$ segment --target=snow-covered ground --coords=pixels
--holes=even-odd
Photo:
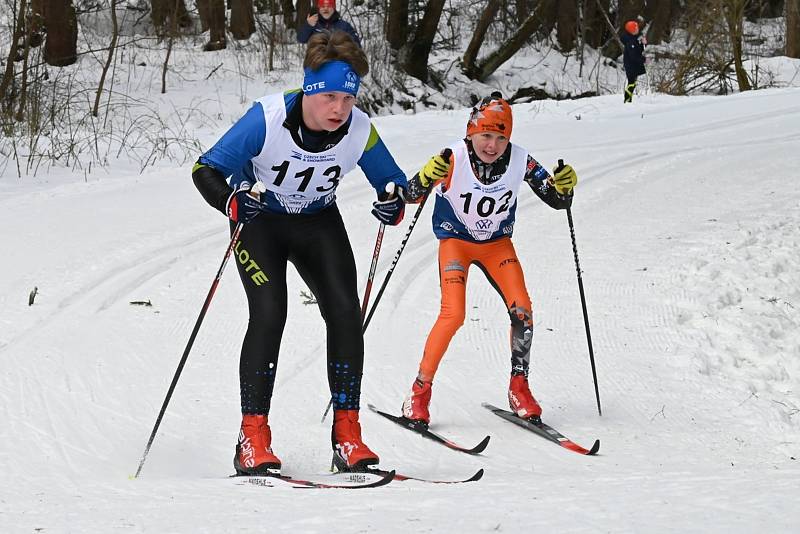
[[[224,276],[139,479],[132,479],[166,390],[227,244],[226,221],[203,202],[190,180],[190,163],[175,168],[114,164],[106,175],[53,170],[19,180],[8,167],[0,183],[0,363],[0,532],[531,532],[796,532],[800,524],[797,496],[800,482],[800,191],[795,183],[800,162],[800,89],[786,87],[724,97],[672,97],[648,94],[625,106],[620,96],[515,105],[514,139],[551,168],[562,157],[580,174],[573,213],[596,357],[603,416],[596,409],[567,218],[523,191],[515,237],[536,312],[532,385],[544,408],[545,420],[582,444],[601,439],[600,456],[583,458],[506,423],[481,407],[482,400],[503,406],[509,365],[507,319],[498,296],[476,269],[470,278],[467,319],[443,362],[434,387],[432,428],[470,445],[489,433],[493,437],[483,456],[457,454],[363,411],[365,440],[381,455],[382,464],[411,475],[460,478],[484,467],[482,481],[452,487],[401,481],[368,491],[243,487],[228,479],[238,426],[238,354],[247,319],[244,295],[231,265]],[[396,412],[414,377],[427,333],[439,310],[436,250],[427,209],[409,242],[368,331],[363,400]],[[290,473],[324,473],[329,463],[329,426],[318,421],[327,401],[323,324],[315,306],[303,304],[304,285],[295,274],[290,280],[290,308],[271,416],[275,450]],[[466,109],[374,119],[385,141],[409,175],[447,141],[463,135]],[[339,204],[349,228],[363,288],[378,226],[368,213],[374,194],[357,171],[340,186]],[[376,281],[381,281],[406,228],[388,229]],[[243,105],[219,115],[221,127],[244,110]],[[27,299],[34,286],[39,290],[32,307]],[[209,143],[219,132],[205,131]],[[129,304],[149,300],[153,307]]]

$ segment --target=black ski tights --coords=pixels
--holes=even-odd
[[[316,214],[262,214],[244,226],[233,255],[247,296],[249,308],[249,322],[240,357],[240,389],[242,414],[268,414],[274,385],[280,345],[287,314],[287,297],[286,274],[287,262],[291,262],[315,296],[326,325],[328,378],[334,409],[358,409],[363,365],[363,341],[354,257],[344,225],[337,207],[334,205]],[[303,403],[307,395],[298,394],[298,399]],[[313,338],[315,333],[308,331],[308,338]]]

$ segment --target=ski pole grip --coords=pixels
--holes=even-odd
[[[451,158],[452,154],[452,150],[449,148],[445,148],[441,153],[442,158],[449,163],[450,163]]]
[[[562,170],[565,167],[564,160],[560,158],[559,160],[558,158],[558,165],[556,169],[556,172],[558,172]]]
[[[379,201],[385,201],[390,200],[395,197],[396,185],[394,182],[388,182],[384,188],[384,193],[379,194]]]
[[[265,184],[260,181],[256,181],[253,186],[249,189],[248,195],[258,200],[263,193],[267,191]]]

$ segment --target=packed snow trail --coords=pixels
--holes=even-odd
[[[407,482],[353,492],[234,486],[228,479],[239,420],[237,356],[247,320],[244,296],[232,269],[223,278],[139,480],[130,479],[228,238],[225,219],[205,204],[191,183],[189,166],[137,174],[123,170],[88,183],[65,172],[16,183],[0,182],[0,222],[5,259],[0,272],[0,465],[0,530],[4,532],[171,531],[217,532],[238,529],[303,532],[510,531],[545,529],[574,532],[792,532],[800,522],[796,501],[800,431],[800,191],[791,182],[800,162],[800,90],[778,89],[724,97],[642,96],[626,107],[618,96],[515,106],[514,139],[550,169],[563,157],[579,174],[573,213],[596,357],[603,416],[597,416],[567,219],[522,190],[514,239],[533,300],[535,323],[531,383],[548,423],[579,443],[602,440],[599,456],[581,457],[506,423],[481,407],[482,400],[504,407],[509,363],[507,317],[499,297],[475,268],[469,277],[467,320],[450,345],[434,384],[431,429],[468,444],[492,436],[481,456],[453,452],[363,410],[364,437],[386,468],[426,478],[455,479],[485,468],[482,480],[450,487]],[[363,401],[398,411],[415,375],[426,336],[440,309],[435,248],[427,207],[410,240],[367,333]],[[315,306],[302,304],[305,286],[290,269],[290,308],[270,420],[276,453],[293,472],[322,473],[330,463],[329,427],[318,422],[327,401],[324,326]],[[467,110],[379,118],[375,121],[401,167],[411,174],[446,143],[462,136]],[[341,183],[340,204],[357,258],[362,292],[378,226],[368,213],[374,194],[358,172]],[[387,228],[376,280],[381,280],[405,231]],[[34,306],[26,305],[32,286],[40,288]],[[151,300],[153,307],[129,305],[132,300]]]

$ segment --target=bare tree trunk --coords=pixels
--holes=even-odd
[[[310,12],[310,0],[297,0],[296,9],[296,17],[294,25],[294,29],[299,29],[306,20]]]
[[[209,0],[196,0],[197,9],[199,18],[201,25],[201,34],[209,30],[210,12],[210,4]]]
[[[279,0],[280,2],[284,25],[287,28],[292,28],[294,20],[294,5],[292,0]]]
[[[98,117],[99,107],[104,85],[109,68],[113,60],[115,54],[119,31],[118,22],[116,14],[116,8],[117,0],[111,0],[112,39],[111,40],[106,61],[102,70],[93,108],[92,113],[93,117]]]
[[[611,47],[603,52],[604,56],[616,58],[624,50],[624,46],[621,41],[618,31],[611,21],[608,15],[608,0],[604,1],[596,0],[596,4],[601,17],[605,22],[610,31],[611,34],[614,38],[618,48]]]
[[[484,40],[489,26],[494,19],[501,4],[501,0],[488,0],[488,3],[480,19],[479,19],[471,40],[463,56],[463,70],[467,76],[474,79],[476,74],[475,69],[475,62],[477,55]]]
[[[584,23],[585,43],[591,47],[597,49],[604,43],[604,35],[606,32],[606,25],[597,3],[595,0],[584,0],[583,11]]]
[[[201,20],[202,27],[209,30],[209,41],[204,47],[204,51],[213,51],[226,48],[225,21],[225,0],[197,0],[198,10]]]
[[[406,43],[409,31],[409,0],[389,0],[385,23],[385,30],[386,38],[391,48],[395,50],[400,50]]]
[[[529,15],[531,11],[531,0],[514,0],[515,8],[516,6],[517,24],[520,26]]]
[[[649,43],[654,44],[658,44],[669,40],[672,28],[674,12],[673,0],[664,0],[656,2],[648,2],[645,7],[644,16],[646,20],[650,21],[650,26],[646,36]]]
[[[538,4],[535,7],[534,12],[538,13],[537,17],[539,21],[539,27],[534,31],[543,37],[547,38],[555,27],[558,17],[558,0],[539,0]],[[524,20],[520,25],[520,26],[524,25]]]
[[[760,18],[773,18],[783,16],[785,4],[784,4],[783,0],[751,0],[745,8],[745,17],[750,20],[754,20]]]
[[[170,19],[173,13],[177,13],[178,23],[182,28],[190,27],[192,22],[185,5],[184,0],[151,0],[151,20],[159,35],[163,37],[168,31],[170,24]]]
[[[582,77],[584,62],[584,53],[586,37],[585,16],[586,0],[578,0],[577,4],[578,30],[578,42],[579,50],[578,52],[580,65],[578,77]]]
[[[231,10],[231,14],[230,27],[233,38],[241,40],[249,38],[255,31],[255,24],[253,0],[230,0]]]
[[[785,54],[789,57],[796,58],[800,58],[800,0],[786,0],[785,7],[786,29],[786,34],[785,38],[786,44],[786,49]]]
[[[795,0],[777,0],[763,0],[767,3],[767,8],[765,12],[765,17],[778,17],[784,14],[785,2],[791,2]]]
[[[577,33],[577,29],[578,9],[576,0],[563,0],[558,2],[557,35],[557,41],[562,52],[567,53],[574,49]]]
[[[14,77],[14,61],[18,54],[18,43],[22,42],[22,37],[24,33],[24,13],[27,11],[26,0],[20,0],[19,11],[15,12],[14,29],[8,56],[6,62],[5,70],[0,87],[0,104],[2,107],[3,115],[11,116],[13,113],[13,103],[14,105],[13,91],[10,91]]]
[[[729,38],[733,49],[735,70],[740,91],[746,91],[751,90],[751,85],[746,71],[743,65],[743,45],[742,47],[743,33],[744,9],[748,0],[726,0],[723,8],[728,29]]]
[[[151,0],[151,9],[150,14],[152,23],[159,35],[163,35],[167,28],[166,26],[170,10],[169,5],[170,4],[169,0]]]
[[[434,39],[445,2],[445,0],[431,0],[427,3],[423,17],[416,29],[415,34],[408,47],[408,52],[404,62],[403,67],[406,73],[424,82],[428,81],[428,60]]]
[[[30,3],[30,16],[27,23],[27,39],[30,47],[37,47],[41,45],[44,39],[43,33],[44,25],[44,0],[32,0]]]
[[[15,120],[22,123],[25,118],[25,108],[27,103],[28,85],[28,63],[30,47],[29,47],[27,39],[24,44],[22,55],[23,59],[22,70],[22,78],[20,86],[19,99],[19,105]]]
[[[534,10],[510,39],[503,45],[478,64],[475,69],[476,75],[474,79],[484,81],[504,63],[515,54],[536,31],[541,28],[542,21],[539,18],[539,10],[545,2],[541,2]]]
[[[270,11],[271,19],[271,26],[269,38],[268,70],[271,72],[274,68],[274,58],[275,40],[277,28],[276,17],[275,0],[269,0]]]
[[[177,27],[176,16],[172,16],[171,19],[170,29],[169,27],[166,55],[162,69],[162,86],[161,93],[166,94],[166,78],[168,70],[168,65],[172,50],[173,49],[174,39],[177,34]],[[174,15],[177,11],[177,6],[174,13]]]
[[[47,34],[45,42],[44,59],[50,65],[59,67],[74,64],[77,60],[77,36],[78,32],[76,12],[71,0],[47,0],[45,4],[45,25],[47,29]]]

